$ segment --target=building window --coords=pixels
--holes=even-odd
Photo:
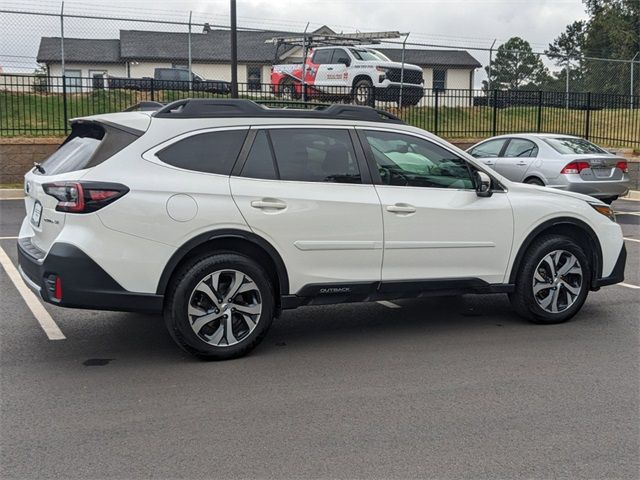
[[[249,90],[257,91],[261,90],[261,73],[262,69],[261,66],[247,66],[247,81]]]
[[[446,69],[433,69],[433,90],[444,90],[446,87]]]

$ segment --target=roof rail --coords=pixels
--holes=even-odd
[[[300,118],[335,119],[357,120],[375,122],[404,123],[401,119],[388,112],[369,107],[339,104],[330,105],[322,104],[318,105],[304,104],[304,108],[269,108],[247,99],[183,99],[168,104],[153,114],[157,118],[210,118],[235,117]],[[289,102],[277,102],[273,103],[288,103]]]
[[[143,111],[156,111],[160,109],[166,105],[160,102],[150,101],[142,101],[138,103],[128,107],[122,111],[124,112]]]

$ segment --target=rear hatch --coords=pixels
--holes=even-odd
[[[80,120],[73,123],[71,133],[56,151],[26,174],[24,187],[26,215],[33,233],[30,239],[33,246],[47,252],[64,226],[68,213],[57,210],[59,200],[45,192],[44,186],[48,184],[63,184],[67,182],[80,180],[93,167],[101,163],[138,138],[143,133],[129,128],[105,124],[95,121]]]

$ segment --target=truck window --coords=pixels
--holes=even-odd
[[[338,48],[333,50],[333,54],[331,62],[332,64],[336,64],[343,63],[349,65],[351,62],[350,58],[348,54],[345,50],[341,48]]]
[[[323,49],[321,50],[317,50],[314,54],[312,58],[312,63],[317,64],[327,64],[331,63],[332,54],[335,49]]]

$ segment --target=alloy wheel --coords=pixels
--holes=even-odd
[[[583,270],[576,256],[565,250],[554,250],[542,258],[536,267],[532,283],[533,295],[539,307],[550,313],[560,313],[571,307],[576,301],[581,293],[583,282]]]
[[[190,296],[188,306],[188,315],[191,328],[198,337],[209,344],[218,347],[228,347],[239,343],[254,331],[259,321],[262,310],[262,301],[259,289],[254,281],[247,275],[239,271],[226,269],[214,272],[208,275],[199,282],[193,290]]]

